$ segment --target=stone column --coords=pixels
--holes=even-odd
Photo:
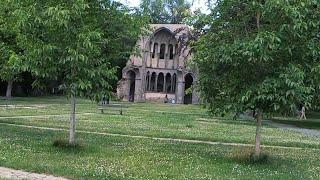
[[[177,85],[176,96],[176,102],[179,104],[183,104],[184,102],[184,95],[185,95],[184,91],[185,87],[185,82],[183,81],[178,81]]]
[[[166,76],[164,76],[164,83],[163,88],[163,92],[166,93]]]
[[[141,78],[137,77],[135,80],[135,90],[134,97],[134,101],[139,102],[143,101],[141,87],[142,89],[141,84]]]
[[[151,91],[151,84],[152,72],[149,77],[149,86],[147,90],[150,91]]]
[[[169,44],[165,43],[165,54],[164,58],[165,64],[165,68],[167,68],[168,54],[168,45]]]
[[[130,87],[130,79],[126,77],[124,78],[125,80],[124,79],[123,93],[124,91],[123,95],[123,97],[124,95],[123,100],[128,101],[129,101]]]
[[[151,43],[151,47],[150,50],[153,54],[154,50],[154,44],[155,44],[153,40]]]
[[[148,80],[148,75],[146,75],[145,80],[145,92],[149,90],[148,89],[149,84],[148,83],[150,78],[150,76]]]
[[[180,67],[179,66],[180,57],[178,56],[176,57],[177,63],[177,67],[176,68]]]
[[[156,66],[158,69],[159,65],[160,51],[161,47],[161,43],[159,43],[157,50],[158,50],[156,54],[156,58],[155,56],[157,62],[157,66]]]
[[[175,77],[171,76],[171,93],[176,93],[174,92],[173,92],[174,80],[173,82],[174,78]]]
[[[172,45],[173,51],[173,56],[172,63],[172,67],[170,68],[174,69],[175,62],[176,56],[176,51],[175,53],[176,49],[175,51],[175,45]]]
[[[155,92],[157,92],[157,88],[158,78],[158,74],[156,74],[155,81]]]
[[[152,55],[154,51],[154,42],[152,41],[151,40],[150,45],[151,45],[149,55],[147,61],[150,61],[148,62],[147,63],[146,67],[147,66],[148,67],[152,67]],[[149,63],[149,65],[148,64]]]

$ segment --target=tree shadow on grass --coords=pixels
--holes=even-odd
[[[197,144],[175,143],[172,142],[171,146],[163,145],[163,151],[170,151],[166,153],[176,154],[179,156],[192,155],[201,157],[201,159],[207,160],[212,163],[220,163],[237,164],[241,164],[245,166],[249,166],[262,167],[266,168],[270,170],[277,170],[290,164],[289,160],[270,153],[271,152],[263,150],[261,158],[262,159],[256,160],[253,158],[253,154],[254,150],[253,147],[242,147],[219,145],[207,145]],[[289,169],[296,169],[292,162]]]
[[[211,119],[199,118],[194,121],[198,122],[202,122],[211,124],[215,123],[231,125],[240,125],[253,126],[255,127],[256,125],[254,120],[243,119],[239,120],[222,119]]]

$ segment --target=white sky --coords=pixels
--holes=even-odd
[[[208,9],[206,3],[207,0],[194,0],[193,7],[192,5],[192,10],[195,10],[200,8],[202,12],[207,13],[208,13]],[[140,0],[117,0],[120,2],[129,6],[130,7],[138,7],[140,3]]]

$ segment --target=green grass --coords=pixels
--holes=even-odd
[[[79,147],[75,149],[52,146],[55,140],[67,137],[67,132],[63,131],[42,130],[6,125],[7,124],[57,128],[68,129],[69,122],[69,109],[68,100],[61,97],[19,98],[9,102],[13,105],[22,105],[30,107],[29,109],[19,107],[13,108],[0,107],[0,149],[0,166],[19,169],[23,169],[27,171],[52,174],[58,176],[63,176],[73,179],[223,179],[258,179],[262,178],[269,179],[319,179],[320,159],[318,155],[320,151],[320,138],[313,138],[289,131],[285,131],[264,125],[262,143],[269,145],[286,146],[307,148],[299,150],[275,148],[266,148],[262,150],[270,156],[268,163],[254,164],[246,159],[253,149],[243,147],[184,143],[110,136],[82,133],[78,133]],[[113,110],[105,114],[100,114],[95,103],[81,98],[77,107],[78,119],[78,130],[95,132],[114,133],[155,137],[165,137],[225,142],[254,143],[255,125],[253,121],[243,119],[234,121],[227,118],[209,117],[203,108],[193,105],[177,105],[150,103],[129,104],[129,108],[124,110],[124,116]],[[44,115],[63,115],[59,116],[40,117]],[[37,116],[26,118],[14,116]],[[317,150],[308,149],[309,147],[319,149]],[[0,101],[0,104],[5,104],[5,101]]]
[[[320,130],[320,121],[308,120],[292,119],[273,119],[272,121],[279,123],[291,125],[302,128],[312,129],[316,129]]]
[[[296,117],[275,117],[271,120],[278,123],[279,123],[291,125],[302,128],[315,129],[320,130],[320,114],[319,112],[309,111],[311,112],[307,112],[306,117],[307,115],[307,119],[306,120],[302,119],[302,120]]]

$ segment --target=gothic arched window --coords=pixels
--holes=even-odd
[[[174,54],[173,50],[173,46],[171,43],[168,47],[169,51],[169,58],[172,59],[173,59],[174,55],[173,52]]]
[[[158,43],[154,43],[153,51],[152,54],[152,58],[155,58],[155,53],[157,53],[158,49]]]
[[[165,44],[161,44],[160,49],[160,59],[164,59],[165,53]]]

